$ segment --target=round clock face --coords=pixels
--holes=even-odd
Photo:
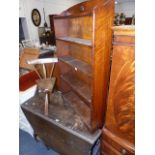
[[[39,26],[41,22],[41,16],[38,10],[37,9],[33,9],[32,12],[32,16],[31,14],[33,24],[36,26]]]

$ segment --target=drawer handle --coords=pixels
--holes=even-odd
[[[124,149],[122,149],[122,153],[123,155],[127,155],[129,153]]]

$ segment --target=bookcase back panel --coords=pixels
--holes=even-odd
[[[59,66],[61,67],[60,70],[61,74],[67,74],[67,73],[72,75],[74,77],[78,78],[79,80],[84,82],[89,85],[90,89],[91,87],[92,81],[92,77],[87,75],[87,74],[84,73],[80,71],[75,70],[73,67],[61,61],[60,60]]]
[[[70,44],[69,53],[71,56],[77,59],[79,59],[89,64],[91,64],[92,60],[92,49],[90,47],[84,46],[80,45],[82,46],[74,44]]]
[[[72,44],[68,42],[59,40],[56,41],[57,49],[57,53],[58,57],[69,55],[74,58],[77,59],[78,59],[85,62],[89,64],[91,64],[92,60],[92,49],[90,47],[77,44]]]
[[[72,77],[78,79],[76,80],[81,81],[82,84],[82,82],[85,83],[87,86],[88,84],[89,89],[93,88],[92,87],[92,77],[83,72],[79,70],[75,70],[72,66],[64,62],[60,59],[59,63],[58,64],[60,71],[60,75],[68,75]]]
[[[90,107],[91,105],[91,99],[92,95],[91,86],[85,83],[84,81],[80,80],[71,73],[66,73],[68,74],[61,75],[62,80],[63,80],[71,87],[73,92],[75,92],[75,93],[83,102],[84,103]]]
[[[62,36],[68,36],[69,32],[69,24],[68,20],[64,19],[60,19],[56,20],[55,18],[54,22],[55,32],[56,38]]]
[[[84,17],[76,18],[70,18],[69,21],[69,36],[80,38],[86,39],[90,39],[91,41],[92,37],[92,16],[82,16]]]
[[[60,83],[58,90],[65,94],[66,93],[70,92],[71,91],[71,87],[63,80],[61,78]]]
[[[92,78],[89,76],[88,76],[85,74],[81,72],[78,72],[74,70],[73,69],[72,74],[73,74],[79,79],[82,81],[83,81],[87,84],[88,84],[90,88],[93,86],[91,85],[92,83]]]
[[[58,40],[56,41],[57,51],[57,56],[59,57],[64,56],[69,54],[69,43],[67,42],[62,41]]]
[[[70,68],[61,61],[59,61],[57,65],[59,69],[59,79],[60,79],[58,87],[57,85],[58,89],[58,90],[62,91],[64,93],[69,91],[72,89],[66,84],[67,83],[63,81],[61,77],[61,75],[69,73],[71,70],[71,68]]]
[[[68,36],[77,38],[86,39],[90,39],[91,41],[92,37],[92,16],[84,16],[77,18],[78,17],[73,18],[61,19],[55,19],[55,29],[56,37]]]
[[[71,68],[66,64],[61,61],[58,62],[58,63],[60,70],[60,74],[65,74],[71,72]]]

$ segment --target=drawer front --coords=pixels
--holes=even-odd
[[[135,154],[134,147],[132,144],[127,141],[124,140],[113,134],[109,131],[106,129],[104,129],[102,135],[102,144],[101,148],[103,153],[103,155],[133,155]]]
[[[41,117],[37,116],[37,115],[32,113],[29,111],[23,109],[26,116],[30,122],[34,130],[35,134],[37,134],[45,143],[47,145],[61,154],[66,155],[84,155],[90,151],[92,146],[91,144],[87,142],[73,134],[66,131],[52,123],[46,120],[45,120]]]
[[[135,37],[133,36],[127,36],[115,35],[114,38],[114,46],[115,44],[118,45],[116,44],[121,45],[125,44],[129,46],[131,45],[134,46],[135,42]]]
[[[121,153],[115,149],[110,145],[104,141],[102,143],[102,155],[121,155]]]

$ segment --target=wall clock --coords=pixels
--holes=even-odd
[[[32,12],[31,16],[33,24],[36,26],[39,26],[41,22],[41,16],[38,10],[37,9],[33,9]]]

